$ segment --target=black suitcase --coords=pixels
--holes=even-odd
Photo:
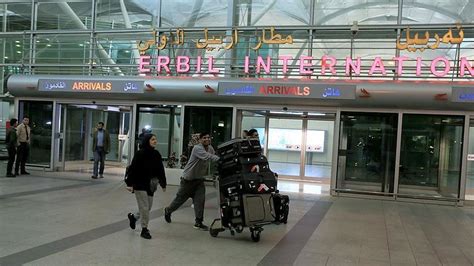
[[[254,138],[246,139],[237,138],[226,142],[218,146],[217,151],[218,156],[224,161],[225,161],[236,156],[246,155],[249,156],[256,156],[260,154],[262,150],[260,145],[259,138]]]
[[[236,195],[225,199],[221,204],[221,213],[222,225],[228,227],[242,227],[244,226],[243,215],[242,210],[241,195]]]
[[[273,202],[274,210],[275,222],[279,223],[283,223],[286,224],[288,219],[289,209],[289,196],[287,195],[282,195],[278,193],[277,193],[273,195]]]
[[[251,173],[238,174],[230,176],[225,177],[221,177],[219,181],[220,190],[224,193],[225,196],[231,195],[234,193],[262,194],[275,192],[277,185],[277,180],[274,173],[270,171],[267,172]]]
[[[225,161],[220,160],[218,167],[218,171],[220,176],[228,176],[241,173],[269,172],[270,170],[269,166],[266,156],[261,155],[254,157],[245,157],[243,156],[235,157],[231,160]]]

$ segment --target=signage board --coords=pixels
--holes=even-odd
[[[55,79],[39,79],[38,84],[38,90],[41,91],[68,92],[87,93],[87,92],[110,93],[144,93],[144,81],[111,80],[110,81],[98,80],[77,80]]]
[[[451,100],[453,102],[474,102],[474,87],[452,87],[452,91]]]
[[[287,97],[296,98],[333,99],[344,100],[355,100],[356,85],[322,84],[287,83],[280,83],[276,82],[272,83],[256,83],[248,82],[250,83],[234,82],[219,82],[218,87],[218,95],[223,96],[257,96],[266,97],[289,98]]]

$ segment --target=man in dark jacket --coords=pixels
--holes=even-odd
[[[203,220],[205,197],[205,190],[204,177],[207,173],[209,161],[218,161],[219,157],[215,155],[215,152],[213,148],[210,144],[211,140],[209,133],[201,133],[199,136],[199,143],[193,147],[190,158],[184,169],[180,184],[180,187],[175,198],[165,210],[165,218],[166,222],[171,223],[171,213],[178,209],[189,197],[193,199],[195,215],[195,221],[194,228],[197,229],[207,231],[208,227],[203,224]]]
[[[148,134],[144,136],[142,147],[135,155],[128,169],[128,175],[125,181],[127,185],[127,190],[135,193],[136,198],[139,210],[137,214],[128,213],[129,222],[132,229],[135,229],[135,224],[137,220],[141,218],[141,224],[142,228],[141,237],[148,239],[152,239],[148,229],[149,215],[153,202],[153,197],[159,183],[163,191],[166,191],[166,187],[167,183],[161,154],[155,149],[157,142],[156,136],[152,134]]]
[[[10,128],[7,132],[6,137],[6,146],[8,153],[8,161],[7,168],[6,177],[15,177],[16,175],[12,173],[13,165],[15,161],[17,145],[17,135],[16,128],[18,124],[17,119],[13,118],[11,119],[10,120]]]
[[[103,178],[103,174],[105,166],[104,166],[106,154],[109,153],[110,147],[110,136],[108,132],[104,127],[104,123],[100,121],[97,125],[97,130],[94,131],[93,136],[93,143],[92,147],[94,155],[94,159],[93,174],[91,178],[95,179],[99,178]],[[100,164],[100,170],[99,167],[99,162]]]
[[[17,143],[17,153],[15,165],[15,175],[29,175],[25,168],[26,162],[28,158],[30,150],[31,136],[31,129],[29,125],[29,117],[25,116],[24,115],[22,123],[18,125],[16,129]]]

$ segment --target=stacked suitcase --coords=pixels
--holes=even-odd
[[[216,219],[211,226],[210,230],[210,234],[215,237],[221,232],[226,229],[230,230],[231,234],[243,232],[244,227],[249,227],[252,238],[255,242],[259,241],[263,225],[274,223],[286,223],[289,209],[289,201],[288,196],[279,194],[277,190],[277,181],[276,174],[271,171],[266,157],[262,155],[260,143],[258,139],[239,139],[229,141],[218,146],[217,153],[220,158],[218,168],[219,175],[218,184],[220,195],[220,219]],[[216,227],[216,221],[220,221],[220,227]]]

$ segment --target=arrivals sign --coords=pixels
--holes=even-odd
[[[218,95],[223,96],[259,96],[264,97],[297,98],[329,99],[347,100],[351,100],[355,99],[356,85],[320,84],[288,83],[280,83],[276,82],[272,83],[261,83],[253,82],[255,83],[231,82],[219,82],[218,87]]]
[[[111,93],[144,93],[144,81],[110,80],[112,81],[96,80],[76,80],[54,79],[40,79],[38,83],[38,90],[41,91],[68,92],[79,92],[77,93],[86,92]]]
[[[474,102],[474,88],[470,87],[452,87],[452,90],[451,101],[456,102]]]

